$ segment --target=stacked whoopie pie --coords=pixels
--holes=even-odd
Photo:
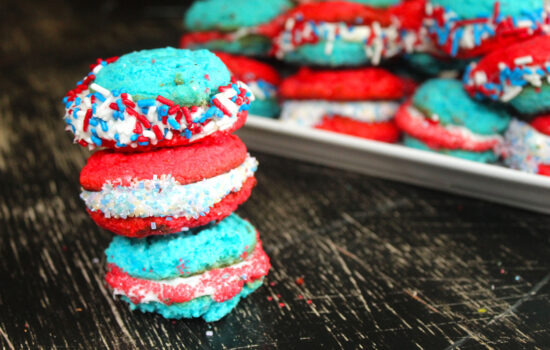
[[[550,176],[550,36],[540,36],[495,51],[486,56],[477,63],[470,66],[464,77],[465,88],[470,94],[478,99],[497,101],[510,107],[518,117],[512,121],[505,135],[504,160],[508,166],[525,171]]]
[[[231,311],[238,302],[260,286],[270,267],[269,259],[264,252],[256,228],[232,212],[247,199],[256,181],[254,176],[258,163],[248,152],[242,141],[231,133],[243,125],[254,97],[246,84],[231,78],[228,70],[220,59],[207,50],[190,51],[181,49],[164,48],[130,53],[117,58],[102,60],[91,66],[91,72],[64,98],[67,129],[73,132],[76,142],[91,149],[102,148],[91,156],[81,173],[82,198],[92,219],[100,226],[117,234],[106,251],[107,265],[106,283],[133,308],[146,312],[156,312],[168,318],[202,317],[206,321],[216,321]]]

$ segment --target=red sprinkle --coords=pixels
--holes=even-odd
[[[220,109],[225,115],[230,116],[231,116],[231,114],[229,110],[216,98],[215,97],[212,101],[214,105]]]
[[[170,109],[169,107],[168,114],[170,114],[170,115],[175,113],[179,110],[180,106],[176,104],[177,105],[173,105]]]
[[[156,99],[158,101],[163,104],[170,106],[174,106],[175,103],[172,101],[162,96],[158,95]]]
[[[192,106],[190,109],[191,113],[195,113],[198,109],[198,107],[196,106]]]
[[[301,300],[304,298],[302,297],[304,296],[300,295],[297,297]]]
[[[206,75],[204,76],[206,80],[210,80],[210,79],[208,74],[204,74]]]
[[[85,117],[83,123],[83,130],[86,131],[87,131],[89,125],[89,121],[92,116],[92,109],[88,109],[85,115]]]
[[[307,304],[312,304],[312,300],[307,300],[307,302],[306,300]]]
[[[269,296],[267,298],[268,301],[272,301],[273,299],[273,297]]]
[[[285,303],[281,303],[283,302],[279,303],[279,307],[282,307],[280,308],[285,307]]]
[[[81,146],[85,147],[89,144],[84,140],[79,140],[78,142]]]
[[[112,103],[108,106],[113,110],[114,110],[118,111],[119,109],[117,104],[113,102],[114,103]]]
[[[304,284],[304,278],[302,277],[298,277],[300,278],[297,278],[295,282],[296,282],[296,284],[301,286],[302,285]]]
[[[132,101],[130,101],[130,100],[126,98],[122,98],[122,101],[125,106],[131,108],[135,108],[136,104]]]
[[[145,116],[130,108],[127,108],[126,110],[129,114],[134,116],[144,127],[148,129],[151,128],[151,124],[150,123]]]
[[[142,135],[138,137],[137,140],[139,142],[148,142],[149,140],[148,138]]]
[[[188,107],[184,106],[181,109],[185,118],[187,124],[191,124],[192,123],[192,119],[191,114]],[[193,106],[193,107],[197,108],[194,106]]]
[[[141,124],[137,122],[136,122],[134,130],[133,130],[135,134],[141,134],[143,130]]]

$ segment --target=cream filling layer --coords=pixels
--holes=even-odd
[[[101,211],[107,218],[148,217],[164,217],[168,216],[176,218],[180,217],[195,218],[206,215],[212,207],[230,193],[239,191],[246,180],[255,174],[258,164],[256,159],[248,155],[245,161],[239,166],[226,173],[191,184],[181,185],[170,175],[162,175],[149,180],[134,181],[130,186],[123,186],[110,183],[105,183],[100,191],[82,191],[81,197],[90,211]]]

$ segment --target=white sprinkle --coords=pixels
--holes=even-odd
[[[206,336],[209,337],[213,336],[213,331],[211,330],[207,330],[206,332]]]
[[[499,62],[498,65],[499,70],[501,71],[505,69],[506,69],[507,65],[503,62]]]
[[[524,57],[519,57],[514,60],[515,65],[521,66],[519,65],[529,64],[533,62],[533,60],[532,56],[522,56]]]
[[[90,86],[91,89],[98,92],[102,95],[107,98],[108,97],[111,95],[111,92],[107,89],[95,83],[92,83]]]
[[[474,80],[476,85],[482,85],[486,83],[487,82],[487,78],[486,73],[482,71],[477,71],[474,76]]]
[[[152,140],[157,138],[156,137],[156,136],[154,132],[150,130],[143,130],[142,132],[143,136],[144,136]]]
[[[151,222],[151,228],[152,230],[156,230],[156,223],[155,222]]]
[[[96,257],[95,256],[92,260],[93,263],[95,264],[99,263],[99,259]]]
[[[518,86],[510,86],[504,93],[501,98],[501,101],[504,102],[508,102],[517,96],[522,91],[522,87]]]

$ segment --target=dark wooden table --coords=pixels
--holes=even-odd
[[[398,349],[491,348],[550,348],[550,217],[475,200],[261,154],[257,186],[250,200],[237,212],[252,221],[260,231],[274,266],[264,286],[241,303],[235,311],[221,321],[210,325],[198,320],[171,321],[151,314],[131,313],[123,302],[115,301],[103,281],[105,259],[103,253],[112,235],[96,227],[88,217],[79,196],[79,172],[90,153],[71,143],[71,137],[64,132],[62,96],[86,71],[95,58],[122,54],[131,50],[176,44],[179,35],[181,6],[166,5],[150,7],[118,2],[75,4],[15,1],[1,6],[0,77],[0,348],[223,348],[227,349],[284,348],[394,348]]]

